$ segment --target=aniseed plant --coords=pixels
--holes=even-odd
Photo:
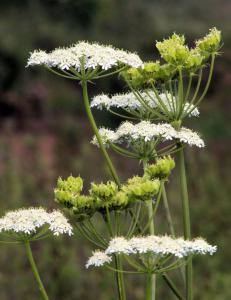
[[[193,259],[195,255],[213,254],[216,250],[216,246],[211,246],[202,238],[191,238],[190,206],[187,183],[187,174],[185,164],[185,148],[189,146],[202,148],[205,144],[199,134],[184,126],[184,121],[191,117],[199,117],[199,106],[209,88],[213,72],[215,59],[221,48],[221,33],[214,27],[205,37],[195,42],[194,48],[188,48],[183,35],[174,34],[167,39],[155,43],[160,55],[160,60],[144,62],[136,54],[106,46],[84,42],[80,42],[68,48],[58,48],[49,53],[42,51],[35,51],[30,55],[27,66],[41,65],[54,74],[81,83],[83,104],[94,135],[91,142],[99,148],[107,164],[112,177],[106,182],[92,182],[87,193],[83,193],[83,178],[77,177],[59,178],[54,193],[54,198],[61,211],[46,212],[43,208],[29,208],[7,213],[0,220],[0,231],[3,243],[21,243],[25,245],[27,255],[43,298],[49,299],[37,269],[30,246],[30,242],[48,237],[52,234],[57,235],[66,233],[74,237],[77,230],[97,248],[86,263],[86,268],[103,267],[115,273],[118,299],[126,300],[126,274],[136,274],[146,277],[145,299],[150,300],[158,299],[157,295],[156,276],[161,276],[177,299],[193,300]],[[180,178],[182,214],[183,237],[178,237],[174,227],[168,201],[167,183],[171,178],[171,173],[175,166],[174,157],[179,164],[179,174],[174,174]],[[90,101],[88,94],[88,86],[99,79],[117,75],[125,82],[128,91],[121,94],[111,95],[99,94]],[[108,148],[123,156],[141,162],[144,174],[121,181],[108,153]],[[95,109],[105,109],[123,120],[118,129],[98,128],[92,112]],[[162,200],[166,213],[166,220],[170,231],[161,236],[155,223],[159,205]],[[181,275],[184,288],[179,289],[169,272],[178,268]],[[106,227],[102,234],[97,224],[97,219],[102,219]]]

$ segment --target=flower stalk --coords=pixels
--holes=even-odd
[[[90,123],[94,133],[96,137],[99,144],[100,149],[103,156],[111,173],[113,178],[117,184],[119,186],[120,186],[120,182],[119,178],[117,174],[110,158],[106,150],[99,133],[98,128],[95,121],[90,107],[88,93],[87,84],[87,80],[82,80],[81,82],[82,86],[83,98],[86,112]]]
[[[190,212],[188,194],[187,182],[185,166],[184,150],[182,148],[179,153],[179,162],[180,174],[181,192],[182,202],[183,218],[184,238],[188,240],[189,239],[191,238],[191,231],[190,216]],[[192,258],[190,258],[185,268],[186,272],[186,299],[188,300],[192,300],[193,298],[193,281],[192,275],[193,277],[192,262]]]
[[[90,123],[94,133],[96,137],[102,154],[105,160],[113,178],[118,186],[122,185],[121,184],[119,178],[117,174],[110,158],[107,152],[103,143],[96,124],[95,120],[91,111],[88,94],[87,81],[86,79],[81,81],[82,87],[83,98],[86,112]],[[126,298],[125,288],[124,283],[124,277],[122,272],[116,272],[116,278],[119,297],[120,300],[125,300]],[[115,266],[117,270],[121,271],[122,269],[122,265],[120,257],[115,256]],[[110,229],[111,228],[111,224],[109,224]],[[118,216],[115,217],[118,218]]]
[[[30,243],[27,239],[25,242],[25,244],[26,254],[30,264],[32,270],[40,291],[41,295],[44,300],[49,300],[49,298],[43,284],[39,274],[38,269],[35,262],[30,245]]]

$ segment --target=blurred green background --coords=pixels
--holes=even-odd
[[[187,149],[187,164],[189,175],[193,236],[202,235],[210,242],[219,246],[216,256],[195,259],[195,299],[210,300],[231,300],[230,246],[231,230],[230,222],[231,204],[230,168],[231,164],[230,149],[231,125],[230,121],[231,47],[231,1],[227,0],[161,0],[4,0],[0,0],[0,211],[1,215],[7,210],[32,205],[55,207],[53,199],[53,190],[58,176],[81,175],[85,180],[86,187],[93,180],[102,180],[108,178],[107,169],[97,149],[88,143],[92,134],[86,119],[81,98],[81,91],[78,84],[59,78],[39,68],[27,69],[25,66],[29,52],[37,48],[49,50],[59,46],[66,46],[79,40],[97,41],[133,51],[137,51],[144,60],[156,58],[155,40],[169,36],[172,32],[185,33],[190,45],[214,26],[222,30],[224,45],[221,56],[217,60],[211,88],[201,107],[201,115],[199,119],[192,119],[189,124],[192,128],[200,131],[207,144],[205,150]],[[48,240],[32,244],[36,259],[51,299],[59,300],[90,299],[111,300],[116,298],[114,291],[113,275],[106,271],[84,270],[84,264],[93,247],[80,237],[70,239]],[[0,246],[0,300],[35,300],[40,298],[22,248],[18,246]],[[174,214],[173,219],[180,235],[182,232],[180,200],[178,196],[178,179],[176,170],[171,179],[168,187],[171,207]],[[116,78],[109,78],[91,86],[91,95],[101,92],[118,92],[124,89],[124,83]],[[115,163],[123,179],[139,172],[139,166],[132,161],[123,159],[112,154]],[[127,276],[129,299],[143,299],[143,283],[141,278]],[[96,113],[97,123],[114,127],[121,121],[104,112]],[[160,278],[158,282],[158,299],[174,299]],[[166,220],[164,212],[160,210],[158,221],[160,225],[165,224]]]

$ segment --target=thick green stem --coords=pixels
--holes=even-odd
[[[174,236],[175,236],[175,232],[172,218],[170,211],[170,210],[167,197],[165,186],[165,183],[163,182],[161,182],[161,185],[162,189],[161,187],[163,201],[166,213],[168,223],[171,235]]]
[[[148,220],[150,220],[149,227],[149,231],[150,235],[154,235],[155,233],[155,228],[153,214],[153,206],[152,199],[151,199],[147,202],[148,210]],[[151,300],[155,300],[156,288],[156,276],[155,274],[151,275],[153,274],[147,275],[151,277],[150,281],[151,279]],[[147,165],[147,159],[144,159],[143,161],[143,165],[144,171]],[[147,299],[149,299],[148,297]]]
[[[124,278],[122,270],[123,270],[121,260],[119,256],[117,255],[115,255],[115,267],[118,272],[116,272],[116,278],[118,291],[119,299],[122,300],[126,300],[126,296],[124,282]]]
[[[82,85],[83,98],[86,112],[90,123],[99,145],[99,147],[104,158],[110,171],[113,178],[117,185],[120,186],[121,184],[119,178],[117,174],[110,158],[106,150],[99,133],[95,120],[91,111],[90,106],[87,87],[87,80],[83,80],[81,81]],[[116,272],[116,276],[119,299],[124,300],[126,299],[126,295],[125,291],[123,273],[121,272]],[[121,270],[122,270],[122,264],[119,256],[116,256],[115,259],[116,269]]]
[[[88,118],[94,133],[96,137],[101,151],[103,156],[107,163],[107,165],[114,179],[118,186],[120,186],[120,182],[119,178],[117,174],[110,158],[106,150],[99,133],[98,128],[95,121],[90,108],[88,93],[87,88],[87,81],[83,79],[82,84],[83,98],[86,111]]]
[[[152,300],[153,298],[152,299],[153,295],[153,289],[152,291],[153,285],[153,281],[152,274],[148,273],[146,276],[146,281],[147,279],[146,286],[146,295],[145,299],[148,300]]]
[[[26,253],[31,266],[33,272],[37,283],[43,299],[45,300],[49,300],[49,298],[47,294],[43,284],[40,277],[36,264],[33,257],[32,251],[30,246],[30,242],[29,241],[25,241],[25,243]]]
[[[149,220],[151,217],[151,221],[149,225],[149,231],[150,235],[154,235],[155,231],[153,215],[153,207],[152,200],[149,200],[147,206],[148,204],[148,214]],[[156,287],[156,276],[155,274],[151,275],[153,274],[150,275],[151,279],[150,278],[151,282],[151,300],[155,300],[155,296],[156,292],[155,293]]]
[[[180,179],[181,187],[182,207],[183,213],[184,233],[184,238],[186,239],[190,239],[191,237],[190,213],[189,207],[189,203],[187,185],[186,173],[185,166],[184,151],[182,148],[179,152],[179,157],[180,163],[179,161],[180,169]],[[192,258],[190,258],[186,266],[186,299],[188,300],[192,300],[193,298],[192,274]]]

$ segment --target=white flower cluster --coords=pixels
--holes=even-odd
[[[91,257],[88,260],[86,264],[86,268],[90,268],[88,267],[93,266],[99,267],[102,266],[107,263],[110,263],[112,260],[113,259],[104,252],[102,251],[95,251]]]
[[[10,211],[3,216],[0,220],[0,233],[5,231],[6,232],[24,233],[29,235],[37,232],[37,230],[45,225],[49,225],[49,230],[55,235],[57,236],[61,234],[65,234],[72,235],[72,227],[67,220],[63,214],[59,211],[55,210],[51,212],[47,212],[42,208],[29,208],[27,209],[21,209],[14,211]]]
[[[129,143],[133,141],[139,140],[143,140],[146,142],[152,141],[158,137],[163,141],[168,141],[176,139],[183,143],[189,144],[190,146],[194,145],[200,148],[205,146],[204,141],[200,138],[198,134],[187,128],[182,127],[179,131],[175,130],[173,126],[167,123],[163,123],[155,124],[148,121],[142,121],[135,125],[130,122],[126,121],[126,122],[122,123],[116,131],[111,130],[103,128],[100,129],[99,132],[102,138],[103,143],[106,145],[110,142],[113,143],[120,143],[127,142]],[[96,138],[97,137],[93,137],[92,144],[98,145]]]
[[[163,256],[171,255],[175,257],[180,259],[186,257],[190,255],[203,255],[208,254],[213,255],[217,250],[217,246],[213,246],[209,244],[203,239],[199,238],[192,240],[185,240],[182,238],[174,238],[167,236],[159,236],[152,235],[144,237],[135,237],[128,240],[123,237],[116,237],[111,240],[108,247],[104,252],[100,252],[100,255],[95,255],[95,254],[91,257],[89,259],[86,266],[101,266],[105,264],[110,262],[110,255],[117,254],[123,254],[127,255],[138,254],[148,254],[152,253],[156,256],[165,257]]]
[[[112,95],[111,97],[105,94],[98,95],[94,97],[91,103],[91,108],[95,107],[101,110],[104,108],[109,109],[114,107],[117,108],[121,108],[131,110],[139,110],[144,107],[141,103],[136,95],[132,92],[128,93]],[[163,106],[163,104],[168,112],[174,112],[176,109],[176,97],[171,98],[171,94],[167,93],[167,94],[163,93],[159,94],[160,102],[153,91],[149,90],[146,92],[141,90],[139,93],[142,99],[146,104],[152,108],[158,108],[162,113],[166,113]],[[199,116],[199,110],[195,107],[193,110],[193,106],[189,103],[185,103],[183,111],[184,113],[191,111],[189,116]]]
[[[121,64],[127,65],[133,67],[141,67],[143,63],[137,54],[128,52],[123,50],[116,49],[111,46],[106,46],[95,43],[90,43],[81,41],[76,44],[70,47],[64,48],[58,48],[49,53],[42,51],[37,50],[32,52],[28,60],[27,66],[42,65],[46,65],[50,67],[54,67],[58,68],[62,70],[68,70],[72,67],[79,71],[81,66],[81,60],[84,59],[84,68],[86,69],[99,67],[105,70],[115,67]]]

